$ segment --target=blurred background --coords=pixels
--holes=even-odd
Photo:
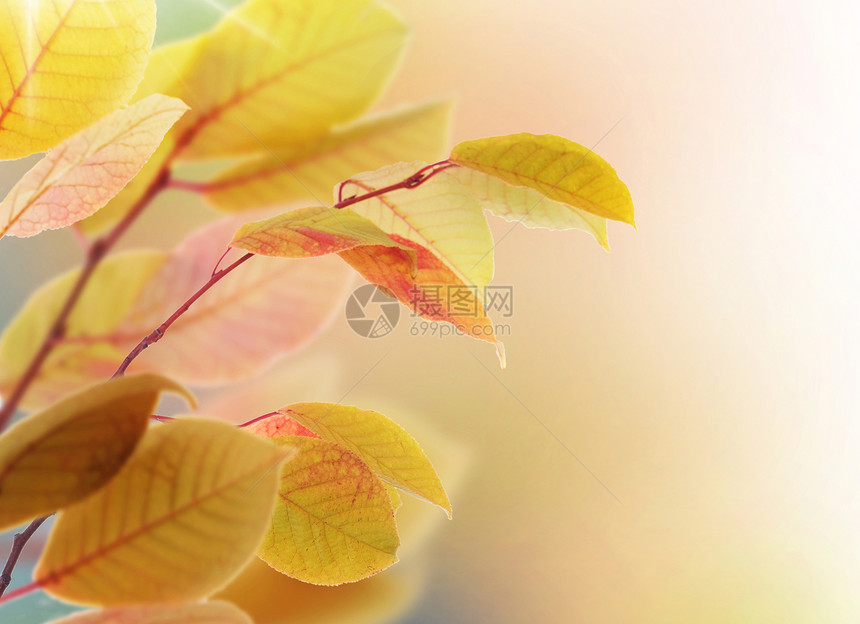
[[[402,563],[368,582],[336,589],[280,588],[275,622],[709,622],[860,622],[860,477],[859,324],[860,207],[857,174],[860,9],[856,3],[726,2],[507,0],[393,0],[415,32],[403,67],[377,109],[453,94],[457,99],[452,141],[522,131],[560,134],[592,148],[613,164],[634,195],[638,229],[612,224],[609,255],[580,232],[549,233],[492,221],[497,241],[495,283],[515,287],[507,370],[499,370],[492,348],[464,337],[412,337],[408,317],[391,336],[372,341],[353,334],[341,316],[317,342],[276,367],[249,398],[271,406],[299,400],[339,401],[383,411],[413,433],[439,467],[455,508],[452,522],[438,510],[407,501]],[[81,258],[67,231],[0,243],[0,323],[5,325],[35,286]],[[168,42],[210,26],[231,2],[160,0],[158,42]],[[180,214],[154,211],[126,243],[173,242],[163,219],[189,224],[208,217],[207,208],[185,194]],[[227,596],[262,612],[263,581],[229,588]],[[4,193],[34,160],[1,163],[0,184]]]

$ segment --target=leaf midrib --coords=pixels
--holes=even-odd
[[[287,76],[311,64],[319,61],[330,55],[347,50],[355,46],[380,37],[394,34],[398,31],[392,28],[386,30],[379,30],[362,37],[330,47],[314,55],[286,66],[282,70],[261,79],[244,90],[238,90],[229,98],[223,102],[214,104],[211,108],[201,115],[195,123],[187,130],[182,142],[187,150],[195,140],[212,122],[216,121],[229,111],[268,86],[281,80]]]
[[[135,539],[153,530],[160,525],[200,506],[208,500],[237,485],[242,481],[248,479],[259,467],[255,466],[254,470],[250,470],[245,474],[214,489],[203,496],[197,497],[187,503],[152,521],[145,523],[133,531],[118,537],[115,541],[107,545],[101,545],[98,549],[75,562],[34,580],[42,588],[59,584],[62,580],[80,569],[105,556],[109,553],[129,543]],[[258,466],[267,466],[272,462],[264,462]]]
[[[65,14],[63,14],[58,22],[56,27],[42,47],[36,58],[28,68],[26,73],[11,96],[7,105],[0,113],[0,130],[4,130],[3,125],[4,119],[13,108],[16,101],[21,95],[25,86],[36,72],[38,67],[55,38],[64,25],[71,13],[78,4],[78,0],[73,0],[70,4]],[[16,29],[15,31],[18,36],[20,42],[20,35]],[[26,58],[22,59],[26,62]]]

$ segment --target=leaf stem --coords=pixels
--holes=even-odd
[[[0,575],[0,596],[1,598],[12,581],[12,573],[17,562],[27,542],[38,529],[49,517],[49,515],[34,519],[27,528],[21,532],[14,535],[11,551],[2,572]],[[17,595],[21,593],[24,588],[29,586],[25,586],[10,593],[7,597],[8,601],[12,599]]]
[[[244,423],[237,425],[238,428],[244,428],[263,420],[276,416],[280,415],[280,412],[275,411],[254,418]]]
[[[211,276],[214,276],[218,270],[221,264],[232,249],[233,248],[228,246],[227,248],[219,259],[212,271]]]
[[[20,402],[36,378],[47,358],[66,333],[68,319],[83,292],[93,273],[103,259],[159,192],[165,188],[170,178],[170,170],[166,165],[136,203],[118,224],[105,236],[94,241],[88,251],[85,262],[75,283],[68,295],[66,300],[38,350],[7,400],[0,409],[0,432],[4,429],[14,414]]]
[[[224,277],[246,261],[254,257],[254,253],[247,253],[225,268],[213,273],[209,280],[181,306],[162,324],[139,342],[137,346],[131,351],[114,374],[114,378],[123,375],[129,366],[145,349],[159,341],[164,335],[169,327],[183,315],[195,302]]]
[[[41,588],[42,584],[38,581],[34,581],[23,586],[19,587],[0,598],[0,603],[10,602],[14,600]]]

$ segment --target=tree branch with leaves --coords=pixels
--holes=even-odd
[[[0,238],[73,227],[89,241],[84,264],[39,288],[0,335],[0,529],[30,525],[16,536],[0,580],[0,604],[39,589],[62,601],[96,607],[63,622],[183,622],[200,615],[228,623],[251,621],[232,604],[209,599],[256,556],[286,576],[324,586],[359,581],[394,565],[400,540],[395,519],[402,491],[451,512],[452,505],[429,459],[410,435],[383,414],[337,403],[296,403],[293,396],[261,418],[248,413],[238,428],[200,412],[169,417],[155,414],[162,394],[177,394],[195,409],[191,385],[229,385],[252,377],[319,334],[345,296],[355,271],[428,321],[445,323],[496,348],[502,367],[506,357],[482,298],[493,277],[494,242],[485,213],[532,227],[583,230],[607,248],[607,219],[634,224],[630,193],[609,164],[585,147],[557,136],[522,134],[472,140],[447,150],[448,102],[433,102],[363,118],[393,74],[408,32],[397,14],[372,0],[250,0],[225,17],[211,32],[150,51],[155,25],[154,0],[101,3],[66,0],[52,4],[0,3],[0,48],[11,80],[0,85],[0,159],[48,151],[0,203]],[[115,253],[116,244],[167,188],[198,195],[227,215],[191,233],[172,251],[143,250]],[[58,513],[30,583],[7,591],[24,545],[52,513]],[[441,287],[464,288],[476,313],[467,317],[432,295]],[[216,159],[228,162],[203,180],[188,177],[186,165]],[[334,188],[333,204],[321,201]]]

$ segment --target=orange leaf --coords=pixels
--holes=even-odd
[[[253,424],[246,427],[248,431],[256,435],[271,438],[297,436],[318,438],[319,436],[287,415],[278,413],[264,418]]]
[[[390,245],[396,247],[401,246],[368,220],[349,209],[339,209],[320,207],[312,207],[290,211],[263,221],[245,224],[236,233],[230,245],[260,255],[287,258],[306,258],[330,254],[364,245]]]
[[[375,245],[368,245],[340,252],[340,256],[370,282],[380,286],[419,316],[428,320],[451,323],[459,331],[476,339],[486,341],[495,345],[501,366],[505,367],[505,355],[503,345],[496,337],[492,322],[486,314],[479,289],[465,284],[440,260],[428,250],[416,243],[393,234],[392,239],[411,249],[416,256],[414,269],[412,255],[400,248]]]
[[[350,210],[317,207],[291,211],[264,221],[246,224],[237,232],[231,245],[258,254],[291,258],[301,258],[337,253],[370,282],[378,285],[423,318],[451,323],[460,331],[477,339],[493,343],[503,367],[505,362],[502,343],[496,338],[492,322],[486,315],[482,299],[482,289],[465,283],[439,258],[420,244],[397,235],[388,235],[370,221]],[[485,225],[484,216],[478,215]]]
[[[393,190],[378,196],[366,199],[351,206],[353,211],[371,221],[389,235],[406,239],[429,250],[447,266],[456,278],[465,284],[486,287],[492,279],[494,271],[494,247],[492,233],[476,197],[458,181],[445,176],[447,169],[443,169],[418,186]],[[344,192],[363,194],[399,183],[427,166],[424,162],[399,162],[380,169],[352,176],[344,187]]]

